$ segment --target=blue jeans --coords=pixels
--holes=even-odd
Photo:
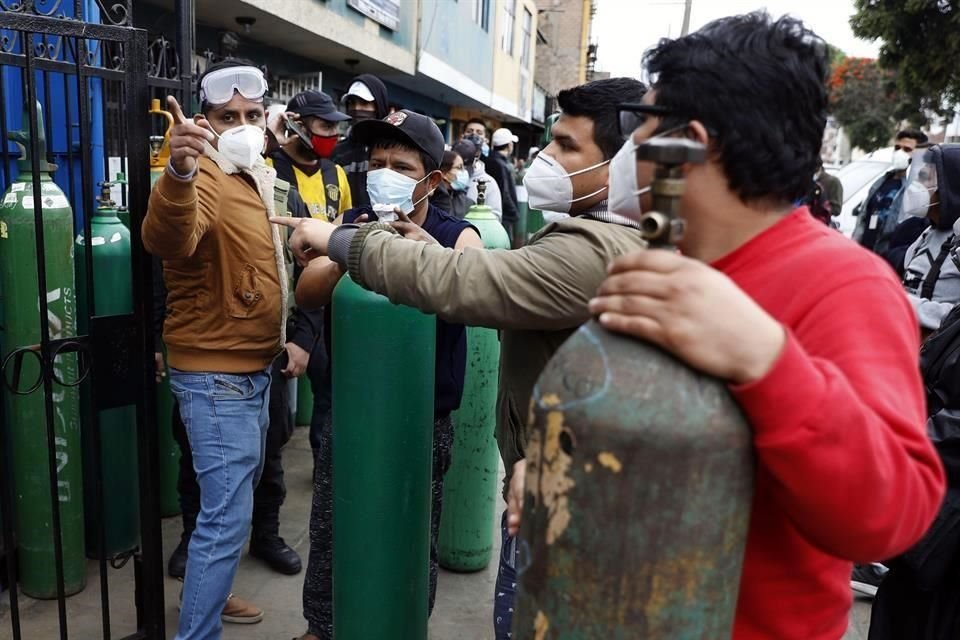
[[[509,640],[512,636],[512,624],[516,594],[518,548],[517,539],[509,536],[507,532],[507,512],[503,511],[501,522],[501,533],[502,541],[497,578],[495,588],[494,611],[494,627],[496,640]]]
[[[243,547],[250,532],[254,493],[264,461],[265,442],[269,420],[269,371],[238,375],[234,374],[187,372],[170,369],[170,387],[177,400],[192,452],[194,468],[200,488],[201,504],[196,526],[190,541],[177,640],[219,640],[222,631],[221,612],[231,591]]]

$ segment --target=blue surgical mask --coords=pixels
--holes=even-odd
[[[451,183],[451,187],[456,191],[466,191],[470,185],[470,178],[466,169],[461,169],[457,171],[455,180]]]
[[[404,214],[408,215],[414,210],[415,206],[430,194],[427,194],[416,202],[412,200],[414,191],[417,185],[428,177],[426,176],[419,181],[387,168],[369,171],[367,175],[367,189],[371,204],[381,220],[389,216],[394,207],[399,207]],[[386,212],[387,216],[381,215],[381,210]]]

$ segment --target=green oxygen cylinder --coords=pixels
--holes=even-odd
[[[84,494],[87,556],[94,558],[99,557],[98,527],[102,522],[105,538],[104,552],[109,558],[136,548],[139,537],[139,484],[136,407],[129,405],[99,411],[100,445],[100,460],[103,504],[98,504],[96,492],[96,436],[93,424],[83,424]],[[81,332],[87,332],[86,319],[93,316],[127,315],[133,312],[130,230],[120,219],[116,203],[112,200],[110,190],[118,181],[102,183],[100,196],[91,219],[91,241],[87,243],[82,231],[76,238],[76,259],[78,274],[78,302]],[[87,289],[85,254],[89,245],[92,254],[94,289],[93,301]],[[93,402],[93,388],[85,383],[81,400],[85,407]]]
[[[495,439],[496,404],[499,372],[500,343],[496,330],[479,327],[467,327],[467,366],[461,408],[453,413],[454,439],[450,468],[445,476],[443,506],[438,547],[439,564],[447,569],[462,572],[480,571],[489,564],[493,547],[493,524],[496,503],[499,454]],[[487,249],[510,249],[510,241],[507,233],[490,208],[484,204],[483,187],[481,182],[477,205],[471,206],[464,218],[477,228]]]
[[[9,132],[9,137],[24,149],[18,164],[19,173],[0,203],[0,289],[5,321],[0,329],[0,354],[7,367],[5,373],[8,383],[19,377],[17,387],[23,395],[5,390],[4,397],[13,471],[15,528],[17,540],[20,582],[23,592],[31,597],[47,599],[57,597],[57,584],[48,461],[47,421],[39,361],[27,352],[22,359],[10,352],[40,344],[41,319],[39,313],[37,261],[34,209],[39,202],[43,221],[48,313],[47,322],[51,340],[77,335],[73,251],[73,214],[66,196],[49,177],[56,167],[40,159],[40,193],[34,191],[30,156],[31,142],[28,132]],[[55,381],[53,385],[54,423],[60,527],[63,554],[64,590],[70,596],[85,587],[82,460],[78,389]],[[53,367],[56,378],[71,385],[78,377],[78,363],[74,352],[57,357]],[[45,136],[41,107],[37,104],[39,148],[45,148]],[[28,122],[27,107],[22,122]]]
[[[518,593],[513,637],[519,640],[602,638],[609,640],[648,638],[679,640],[730,638],[732,630],[751,506],[754,469],[751,430],[723,382],[705,376],[653,346],[606,330],[591,320],[564,343],[542,373],[533,393],[518,574]],[[703,146],[688,140],[661,137],[640,146],[637,158],[658,164],[653,184],[654,210],[640,221],[652,246],[671,246],[682,229],[678,208],[684,184],[680,167],[705,158]]]
[[[298,426],[309,426],[312,422],[314,398],[310,380],[308,375],[304,374],[296,380],[296,409],[295,424]]]
[[[334,637],[343,639],[386,638],[393,640],[427,640],[429,551],[436,333],[436,318],[407,307],[392,304],[387,298],[364,289],[345,275],[337,286],[332,298],[333,432],[333,601]]]

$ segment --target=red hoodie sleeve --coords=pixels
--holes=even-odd
[[[893,279],[870,278],[848,283],[816,301],[800,321],[789,328],[783,353],[767,376],[757,382],[731,389],[752,424],[758,461],[775,481],[774,495],[799,530],[825,552],[852,561],[873,561],[888,558],[907,549],[924,534],[939,508],[944,492],[944,471],[925,430],[925,398],[918,368],[919,334],[913,312]]]

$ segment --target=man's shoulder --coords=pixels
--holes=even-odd
[[[620,253],[647,248],[647,243],[639,229],[625,225],[598,220],[583,216],[576,216],[557,220],[546,225],[531,238],[531,244],[554,242],[566,237],[601,247]]]

